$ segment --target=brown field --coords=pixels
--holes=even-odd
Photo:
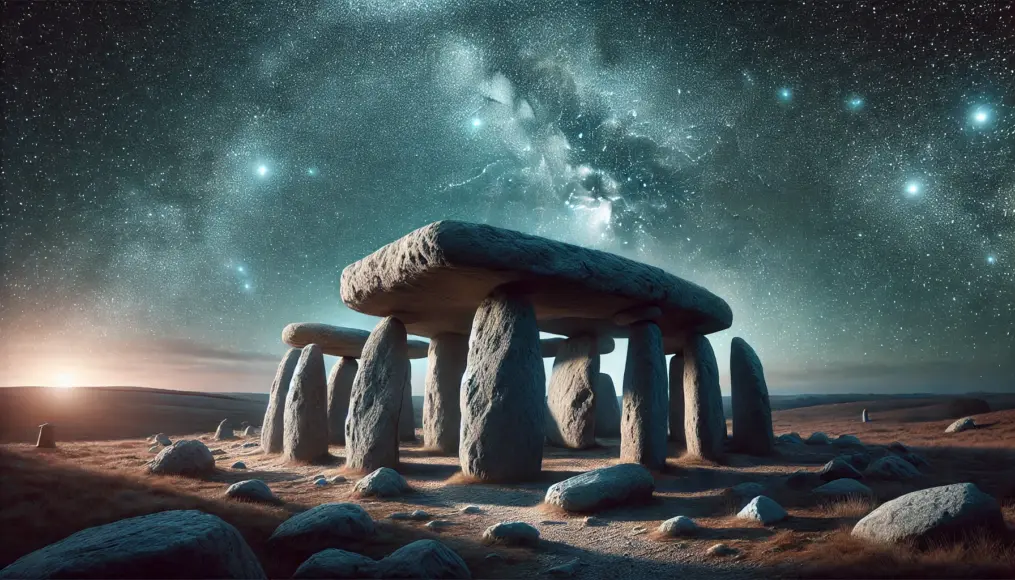
[[[799,469],[815,470],[838,453],[829,446],[779,446],[779,455],[764,459],[732,454],[720,465],[674,458],[665,472],[657,473],[655,499],[648,504],[605,510],[594,515],[607,525],[587,527],[581,516],[548,509],[541,502],[547,486],[572,475],[617,461],[617,441],[608,440],[598,449],[574,453],[546,448],[543,480],[514,486],[475,484],[461,479],[456,458],[438,456],[415,445],[403,445],[401,470],[415,491],[393,502],[353,498],[350,483],[318,488],[311,483],[315,474],[342,474],[342,447],[331,447],[332,459],[324,466],[292,466],[235,442],[214,442],[207,431],[194,436],[227,453],[217,457],[218,471],[206,479],[159,477],[144,475],[143,466],[152,457],[143,438],[61,443],[57,450],[38,450],[27,444],[1,445],[0,530],[19,530],[0,543],[0,566],[81,529],[124,518],[163,510],[197,508],[220,516],[241,530],[271,577],[291,576],[303,555],[267,553],[264,543],[276,525],[291,514],[325,502],[357,501],[381,523],[379,535],[361,544],[341,547],[379,558],[414,538],[437,537],[462,554],[476,578],[513,578],[539,575],[550,567],[579,558],[578,578],[712,577],[951,578],[1012,577],[1015,573],[1015,538],[969,538],[964,542],[921,549],[911,546],[878,546],[852,540],[847,530],[878,504],[913,490],[950,483],[973,482],[1002,501],[1009,526],[1015,525],[1015,411],[998,411],[975,416],[984,428],[952,435],[942,433],[951,420],[913,421],[901,404],[888,409],[861,402],[790,409],[773,413],[776,433],[822,431],[832,435],[855,434],[869,446],[901,441],[931,462],[920,480],[905,483],[864,481],[876,492],[876,500],[819,501],[805,490],[788,489],[781,477]],[[740,507],[728,488],[745,481],[759,482],[792,516],[786,521],[769,527],[739,521],[733,516]],[[530,522],[540,530],[543,542],[536,548],[487,547],[478,542],[483,530],[494,522],[513,520]],[[226,501],[222,494],[229,483],[252,478],[264,479],[285,503],[276,507]],[[678,515],[692,516],[704,529],[694,538],[660,539],[653,532],[663,520]],[[384,520],[391,512],[421,509],[451,524],[440,532],[430,532],[423,523]],[[739,556],[720,558],[705,554],[718,541],[740,550]],[[862,425],[857,418],[866,404],[875,422]],[[474,503],[484,510],[476,515],[459,514],[459,509]],[[248,464],[245,472],[228,468],[239,458]]]

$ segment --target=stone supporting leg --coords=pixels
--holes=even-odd
[[[301,353],[300,349],[290,348],[283,357],[277,368],[276,374],[270,390],[268,405],[262,422],[261,435],[261,449],[267,453],[282,453],[283,443],[285,405],[292,377]]]
[[[669,440],[683,445],[685,439],[684,426],[684,358],[682,352],[672,356],[669,365]]]
[[[690,337],[684,351],[684,412],[685,442],[688,456],[714,460],[722,457],[726,431],[719,380],[718,369],[713,350],[709,342],[704,336],[696,335]]]
[[[296,366],[287,396],[285,406],[283,447],[282,454],[288,461],[313,461],[321,459],[328,455],[327,383],[323,353],[319,345],[311,344],[303,348]]]
[[[345,426],[347,455],[346,466],[354,470],[373,471],[381,467],[397,468],[398,464],[398,422],[409,363],[406,330],[404,325],[398,318],[388,317],[380,322],[371,333],[362,350],[359,369],[354,380],[350,400],[350,407]]]
[[[539,332],[533,307],[525,297],[498,288],[482,302],[476,311],[469,343],[467,366],[462,382],[461,403],[462,418],[459,457],[463,475],[485,481],[519,481],[535,479],[540,474],[545,436],[544,410],[545,375],[541,354]]]
[[[775,440],[772,426],[770,400],[761,362],[754,350],[742,339],[737,337],[732,340],[730,360],[733,426],[732,443],[737,450],[748,454],[761,455],[771,454],[774,450]]]
[[[460,395],[462,378],[465,371],[468,353],[468,336],[450,333],[444,333],[431,338],[428,354],[429,364],[425,384],[423,411],[423,438],[425,447],[450,455],[458,454],[461,423]]]
[[[595,412],[596,416],[595,433],[597,437],[610,438],[620,438],[621,412],[613,380],[608,374],[600,372],[596,385],[596,399]]]
[[[547,440],[551,445],[573,449],[585,449],[595,446],[595,409],[596,405],[595,384],[599,377],[599,360],[596,336],[582,335],[567,339],[560,346],[555,359],[548,387],[548,409],[546,429]]]
[[[402,392],[402,400],[400,410],[398,426],[399,437],[399,441],[406,442],[416,442],[414,413],[412,399],[411,376],[411,365],[407,365],[406,370],[405,382]]]
[[[328,406],[329,440],[331,444],[345,445],[345,424],[349,408],[352,387],[358,368],[358,363],[356,359],[351,357],[342,357],[333,367],[328,378]]]
[[[658,469],[665,466],[667,429],[666,372],[661,331],[655,323],[650,321],[639,321],[630,325],[628,351],[623,386],[623,401],[621,431],[621,461],[640,463],[651,469]]]
[[[55,428],[53,424],[44,423],[39,426],[39,430],[36,448],[56,448]]]

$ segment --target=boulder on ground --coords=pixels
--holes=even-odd
[[[415,541],[400,548],[384,558],[377,565],[378,578],[449,579],[471,579],[472,575],[468,567],[458,554],[439,541],[428,539]]]
[[[769,525],[786,519],[788,515],[784,509],[776,502],[766,496],[761,495],[751,500],[737,515],[738,518],[758,521],[765,525]]]
[[[223,419],[219,424],[216,430],[214,437],[215,440],[230,440],[235,438],[232,425],[229,419]]]
[[[954,422],[948,426],[945,430],[946,433],[957,433],[977,428],[975,421],[972,417],[965,417]]]
[[[831,443],[830,439],[825,433],[821,432],[813,432],[804,442],[805,444],[810,445],[826,445]]]
[[[872,460],[870,453],[862,452],[839,456],[858,470],[862,471],[868,467]]]
[[[126,519],[80,531],[60,541],[24,556],[0,571],[0,578],[120,578],[124,579],[149,578],[155,574],[183,578],[228,578],[249,579],[266,577],[256,557],[237,529],[216,516],[195,510],[174,510]]]
[[[327,380],[327,395],[328,399],[327,406],[329,443],[339,445],[345,445],[345,424],[348,415],[352,386],[359,367],[356,359],[349,357],[343,357],[332,367]]]
[[[329,548],[316,553],[300,565],[294,574],[292,578],[307,579],[360,579],[377,578],[377,561],[363,555],[334,548]]]
[[[897,456],[891,455],[887,455],[875,461],[868,466],[864,473],[867,477],[871,477],[884,480],[897,481],[903,481],[919,477],[921,475],[918,469],[911,463]]]
[[[817,472],[813,472],[804,470],[799,470],[785,477],[785,482],[786,486],[792,489],[797,489],[813,487],[823,481]]]
[[[769,455],[774,449],[774,437],[771,416],[771,409],[768,390],[761,361],[751,346],[740,337],[734,337],[731,344],[730,362],[733,426],[732,441],[734,448],[742,452],[755,455]]]
[[[393,497],[401,495],[410,490],[408,483],[398,472],[390,468],[384,467],[376,470],[358,481],[354,487],[354,492],[363,497]]]
[[[265,503],[277,503],[278,499],[264,481],[257,479],[240,481],[232,485],[226,490],[226,496],[233,499]]]
[[[155,443],[164,447],[169,446],[173,444],[171,440],[168,436],[163,433],[158,433],[152,438]]]
[[[215,462],[213,454],[203,442],[196,440],[178,440],[174,445],[164,448],[158,454],[148,465],[148,471],[153,474],[162,475],[173,475],[196,476],[205,475],[215,470]]]
[[[283,457],[287,460],[309,462],[320,460],[328,455],[328,422],[327,387],[323,354],[320,348],[312,344],[303,348],[296,366],[286,400],[284,419]]]
[[[721,557],[738,555],[741,551],[739,549],[731,547],[723,543],[719,543],[712,546],[706,551],[707,555]]]
[[[292,377],[301,354],[300,350],[291,347],[285,354],[278,365],[274,379],[270,389],[268,404],[262,423],[261,436],[261,447],[265,453],[281,453],[283,449],[285,406]]]
[[[593,470],[567,479],[553,485],[548,489],[544,499],[545,503],[557,506],[568,511],[585,512],[616,505],[645,500],[651,498],[655,487],[653,476],[646,468],[636,464],[622,464]]]
[[[451,455],[458,455],[461,421],[461,413],[460,402],[462,378],[466,368],[468,352],[468,336],[454,333],[443,333],[431,338],[429,349],[429,361],[424,386],[423,421],[423,442],[425,447]]]
[[[723,411],[718,369],[713,350],[707,338],[698,334],[689,338],[684,351],[685,366],[684,385],[685,402],[684,407],[685,442],[688,456],[715,460],[723,457],[726,434],[726,425]]]
[[[246,467],[245,463],[241,461],[238,461],[231,465],[232,470],[233,469],[237,469],[241,470],[246,469]]]
[[[818,473],[819,477],[824,481],[831,481],[844,478],[857,479],[862,479],[864,475],[860,472],[847,461],[841,457],[837,457],[824,465]]]
[[[863,447],[863,443],[856,436],[845,434],[838,437],[832,441],[832,446],[843,447]]]
[[[895,441],[888,445],[887,447],[890,451],[901,454],[909,453],[909,449],[901,442]]]
[[[854,479],[846,478],[834,480],[818,487],[813,490],[816,495],[824,497],[844,497],[855,496],[868,498],[874,496],[873,491],[865,485]]]
[[[500,522],[486,529],[483,534],[483,539],[486,544],[501,543],[508,545],[534,545],[538,543],[540,535],[539,531],[528,523],[520,522]]]
[[[595,437],[610,438],[620,437],[621,410],[614,383],[610,375],[600,372],[595,383]]]
[[[854,537],[882,543],[894,543],[913,541],[923,544],[959,539],[965,536],[983,533],[1003,537],[1007,530],[999,504],[995,499],[970,482],[926,489],[904,495],[881,505],[857,523],[852,532]]]
[[[268,545],[274,549],[304,553],[315,553],[335,545],[344,545],[350,541],[359,541],[375,532],[375,524],[371,517],[361,506],[351,503],[329,503],[319,505],[294,515],[279,525],[268,539]]]
[[[595,395],[595,384],[599,379],[599,356],[596,350],[596,337],[586,334],[567,339],[560,346],[553,365],[547,391],[546,437],[551,445],[572,449],[585,449],[595,446],[595,408],[598,402]]]
[[[677,516],[662,522],[657,530],[661,535],[669,537],[676,537],[692,535],[698,531],[698,525],[691,518],[684,516]]]
[[[776,442],[781,444],[785,444],[800,445],[805,443],[801,436],[795,432],[786,434],[782,434],[776,437]]]

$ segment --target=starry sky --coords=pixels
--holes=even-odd
[[[415,228],[443,218],[483,222],[609,251],[655,265],[707,287],[731,303],[735,326],[711,337],[723,370],[733,335],[748,339],[764,361],[772,393],[1015,390],[1015,5],[1006,1],[703,2],[354,0],[222,2],[5,2],[2,196],[3,290],[0,300],[0,384],[132,384],[169,388],[266,392],[283,347],[278,336],[286,322],[313,320],[371,329],[376,319],[349,311],[338,297],[341,268]],[[620,383],[624,344],[602,364]],[[422,393],[423,360],[414,364],[414,391]]]

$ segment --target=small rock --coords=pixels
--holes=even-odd
[[[346,478],[340,475],[330,477],[326,478],[329,484],[333,484],[344,483],[348,480]]]
[[[583,522],[586,527],[591,527],[604,526],[608,523],[603,519],[592,516],[587,516],[589,517],[584,518]]]
[[[293,578],[308,579],[348,579],[375,578],[377,562],[371,558],[355,553],[333,548],[329,548],[316,553],[303,563],[294,573]]]
[[[233,429],[228,419],[223,419],[217,427],[214,437],[215,440],[226,440],[233,439],[234,437]]]
[[[233,469],[237,469],[241,470],[246,469],[246,467],[245,463],[241,461],[238,461],[231,465],[232,470]]]
[[[409,519],[419,521],[423,521],[431,518],[429,513],[423,510],[415,510],[409,514]]]
[[[805,444],[810,445],[826,445],[831,443],[830,439],[825,433],[821,432],[814,432],[805,440]]]
[[[485,530],[483,536],[484,543],[502,543],[510,545],[534,545],[538,543],[540,535],[539,531],[529,524],[522,522],[501,522],[490,527]]]
[[[324,478],[321,478],[317,479],[313,482],[315,486],[320,487],[324,487],[330,484],[326,481],[328,480]]]
[[[542,525],[566,525],[566,522],[561,521],[549,520],[543,520],[539,523]]]
[[[570,577],[575,574],[579,565],[579,559],[575,558],[565,563],[548,569],[547,573],[553,576],[562,577]]]
[[[155,453],[159,452],[162,448],[162,447],[158,445],[154,445],[149,448],[149,452],[151,453]]]
[[[171,440],[168,436],[163,433],[159,433],[152,437],[153,442],[159,445],[164,446],[169,446],[173,444]]]
[[[899,456],[914,466],[918,468],[923,467],[928,467],[931,465],[923,457],[915,453],[906,453]]]
[[[915,478],[921,475],[918,469],[911,463],[897,456],[890,455],[881,458],[871,464],[864,473],[866,476],[893,481],[902,481]]]
[[[503,557],[499,554],[495,553],[490,553],[485,556],[484,559],[488,561],[502,561]]]
[[[862,442],[856,437],[852,435],[840,435],[839,437],[832,441],[833,445],[838,447],[863,446]]]
[[[871,461],[871,457],[869,454],[861,452],[862,453],[857,453],[841,456],[847,462],[858,470],[862,470],[867,468]]]
[[[791,432],[791,433],[779,435],[776,439],[777,443],[797,445],[804,444],[804,440],[802,438],[799,434],[795,432]]]
[[[477,514],[482,512],[482,509],[478,506],[474,505],[466,506],[460,510],[460,513],[467,514]]]
[[[238,482],[232,485],[226,490],[226,496],[230,498],[234,499],[266,503],[276,503],[278,499],[269,488],[264,481],[255,479]]]
[[[707,550],[707,554],[711,556],[723,557],[736,555],[740,553],[737,549],[730,547],[725,544],[720,543],[712,546]]]
[[[850,496],[873,497],[874,493],[870,488],[854,479],[847,478],[843,478],[832,481],[814,489],[813,492],[819,496],[830,497],[843,497]]]
[[[788,487],[798,489],[808,487],[813,487],[816,481],[821,481],[817,473],[801,470],[793,473],[786,477],[785,482]]]
[[[759,496],[755,498],[737,514],[737,518],[748,519],[758,521],[765,525],[769,525],[786,519],[788,515],[784,509],[776,502],[766,496]]]
[[[753,498],[763,494],[765,490],[764,486],[755,482],[745,482],[736,485],[731,488],[731,492],[738,497]]]
[[[635,526],[631,531],[630,535],[640,535],[645,533],[649,530],[643,526]]]
[[[691,535],[697,531],[698,527],[694,520],[685,516],[676,516],[661,523],[658,529],[660,534],[670,537],[675,537]]]
[[[453,525],[452,522],[445,520],[433,520],[424,525],[425,527],[432,530],[437,531]]]
[[[972,417],[965,417],[954,422],[945,429],[945,433],[957,433],[977,428],[975,421]]]
[[[242,444],[242,448],[250,448],[259,447],[261,443],[257,442],[246,442]]]
[[[826,463],[818,473],[819,477],[824,481],[831,481],[842,478],[863,479],[863,474],[861,473],[848,462],[840,457],[838,457]]]
[[[401,495],[405,493],[410,489],[405,479],[395,470],[387,467],[383,467],[376,470],[358,481],[354,487],[354,492],[363,497],[393,497]]]
[[[243,433],[243,436],[248,437],[254,436],[258,434],[256,428],[252,426],[246,426]]]

